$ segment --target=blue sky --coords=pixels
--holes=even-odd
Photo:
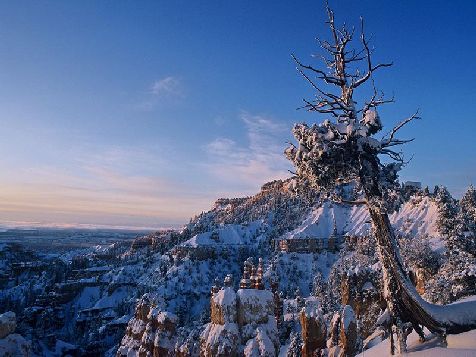
[[[310,98],[313,93],[297,73],[289,54],[294,53],[303,61],[317,64],[309,55],[320,52],[313,38],[328,36],[323,2],[319,1],[30,1],[2,1],[0,7],[0,221],[154,227],[180,224],[196,213],[209,209],[216,197],[251,195],[267,180],[286,176],[289,165],[282,155],[293,123],[320,121],[323,117],[296,110],[303,97]],[[476,30],[473,25],[476,3],[472,1],[421,1],[331,1],[338,22],[356,23],[360,15],[365,16],[367,32],[372,34],[376,60],[393,61],[395,66],[376,75],[377,86],[396,99],[396,103],[380,110],[384,124],[390,127],[419,108],[423,118],[402,133],[417,139],[404,149],[413,160],[402,173],[402,180],[419,180],[428,185],[445,184],[458,197],[475,178],[475,91],[476,69],[474,65]]]

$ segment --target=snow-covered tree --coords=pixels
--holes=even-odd
[[[399,240],[399,244],[404,261],[409,268],[423,268],[432,274],[436,274],[441,263],[441,258],[438,252],[432,250],[429,241],[426,237],[403,237]]]
[[[458,214],[458,224],[457,229],[459,232],[461,240],[455,243],[462,249],[474,256],[476,256],[476,190],[471,184],[466,192],[463,196],[460,201],[460,210]]]
[[[451,302],[464,296],[476,293],[476,191],[473,186],[470,186],[459,202],[459,208],[446,189],[442,188],[437,190],[436,200],[439,204],[439,217],[437,223],[440,233],[444,235],[446,246],[446,260],[432,281],[429,282],[430,298],[437,302]]]
[[[302,342],[300,334],[295,332],[292,332],[290,336],[290,343],[287,352],[286,356],[289,357],[301,357],[302,355],[301,349],[302,347]]]
[[[377,109],[380,105],[391,102],[375,89],[373,75],[379,69],[391,66],[391,62],[375,64],[372,59],[372,51],[364,31],[364,22],[361,20],[360,48],[353,47],[354,29],[349,30],[346,26],[336,27],[333,11],[327,5],[328,21],[331,32],[331,40],[318,40],[324,51],[324,70],[302,63],[293,55],[298,70],[317,93],[313,100],[304,100],[304,108],[309,111],[327,115],[328,119],[319,124],[309,126],[303,123],[294,125],[293,133],[298,143],[287,148],[285,154],[294,164],[297,176],[302,184],[333,191],[337,184],[356,181],[364,191],[364,199],[356,203],[366,204],[373,224],[378,254],[384,277],[384,294],[397,337],[397,352],[404,352],[408,323],[412,324],[419,334],[423,335],[421,325],[436,333],[458,333],[476,327],[476,308],[472,306],[465,319],[451,318],[447,308],[437,307],[428,303],[421,298],[407,276],[400,254],[396,238],[388,217],[389,205],[399,193],[398,172],[405,163],[402,153],[395,148],[410,141],[397,138],[399,130],[413,120],[418,118],[417,112],[398,124],[386,135],[376,136],[383,128]],[[372,84],[373,95],[359,106],[354,97],[354,92],[365,84]],[[320,80],[329,90],[315,83]]]
[[[461,209],[468,213],[472,218],[474,220],[476,220],[476,190],[473,185],[470,185],[468,189],[463,196],[460,201],[460,205]]]
[[[442,186],[437,186],[435,197],[435,199],[438,205],[438,218],[436,223],[439,233],[443,235],[446,238],[452,235],[455,230],[457,224],[457,220],[458,208],[456,202],[449,192],[446,187]]]

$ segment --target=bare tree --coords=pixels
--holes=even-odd
[[[331,117],[318,125],[296,124],[292,131],[299,145],[292,144],[284,152],[296,167],[296,174],[305,184],[331,190],[339,183],[354,181],[360,185],[364,193],[364,200],[355,203],[363,203],[367,205],[372,222],[384,279],[384,294],[396,336],[397,352],[404,352],[406,348],[406,337],[412,326],[424,340],[423,327],[443,336],[449,333],[458,333],[476,328],[476,303],[464,303],[448,306],[433,305],[423,300],[409,280],[401,259],[395,235],[388,217],[388,204],[390,196],[398,187],[398,172],[405,163],[402,153],[397,147],[414,139],[404,140],[397,138],[398,131],[419,116],[415,113],[399,123],[388,134],[378,137],[374,136],[383,129],[377,110],[379,106],[394,101],[385,97],[374,87],[373,74],[380,69],[391,66],[391,63],[373,63],[372,50],[364,31],[364,22],[362,18],[359,48],[353,48],[355,30],[336,26],[333,12],[327,4],[328,23],[331,31],[331,40],[317,40],[324,51],[322,58],[325,66],[321,69],[302,63],[293,55],[299,72],[317,92],[313,100],[304,100],[304,107],[309,111],[324,114]],[[373,93],[368,100],[359,106],[354,99],[354,91],[366,83],[372,85]],[[381,155],[387,157],[386,164],[380,160]],[[392,343],[392,355],[395,348]]]

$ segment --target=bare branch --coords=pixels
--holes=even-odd
[[[393,63],[381,63],[375,66],[372,66],[371,53],[368,42],[365,37],[364,25],[364,21],[361,16],[361,41],[365,51],[367,60],[367,72],[364,76],[357,80],[352,83],[351,86],[354,89],[367,81],[377,69],[384,67],[389,67],[393,65]]]
[[[339,43],[337,33],[335,28],[334,19],[334,13],[331,8],[330,8],[327,0],[326,1],[326,8],[329,20],[328,21],[333,37],[335,45]]]
[[[338,106],[340,110],[344,111],[348,111],[349,109],[342,101],[339,97],[331,93],[324,92],[299,68],[297,68],[297,69],[302,76],[311,84],[311,86],[323,96],[332,99],[332,101],[331,102],[323,100],[322,102],[324,102],[327,106],[330,103]],[[308,103],[310,102],[305,101]]]
[[[323,79],[326,83],[331,84],[342,85],[342,81],[341,79],[330,76],[323,71],[315,68],[311,66],[302,64],[295,56],[294,54],[290,54],[295,62],[302,68],[307,69],[319,74],[320,76],[317,78]]]
[[[315,104],[314,104],[310,102],[305,99],[302,100],[307,104],[303,107],[297,109],[306,109],[309,111],[315,111],[324,114],[331,114],[335,117],[339,117],[338,109],[332,109],[333,108],[331,105],[331,109],[329,109],[324,108],[324,105],[328,105],[329,104],[322,104],[324,102],[317,103],[319,104]],[[323,106],[319,106],[320,103]]]
[[[393,146],[392,143],[397,143],[394,145],[402,144],[406,142],[412,141],[414,139],[408,140],[410,141],[400,140],[395,140],[394,137],[397,132],[403,127],[407,124],[415,119],[420,119],[422,118],[418,116],[418,109],[413,115],[409,117],[402,121],[394,127],[388,135],[389,135],[388,139],[385,139],[385,136],[382,141],[382,145],[385,146]]]
[[[405,139],[403,140],[395,139],[388,143],[383,144],[382,147],[390,147],[405,144],[411,142],[415,140],[415,138],[411,138],[413,139]]]
[[[363,108],[357,111],[357,114],[361,112],[365,114],[366,112],[372,108],[376,108],[381,105],[385,104],[394,103],[394,99],[393,95],[392,98],[388,99],[384,99],[382,93],[378,99],[377,97],[378,93],[377,95],[376,89],[374,93],[374,94],[370,100],[371,101],[366,102]]]
[[[387,149],[382,149],[380,152],[380,154],[386,155],[393,159],[395,161],[402,163],[404,162],[403,157],[401,152],[397,152]]]

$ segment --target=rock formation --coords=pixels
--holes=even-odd
[[[326,323],[318,308],[311,306],[307,306],[301,310],[300,316],[301,332],[303,344],[302,349],[302,357],[312,357],[321,350],[326,348],[327,328]]]
[[[0,315],[0,356],[18,356],[27,357],[31,355],[31,346],[29,342],[25,338],[18,334],[14,333],[17,325],[15,312],[8,311]]]
[[[261,259],[256,269],[249,258],[244,265],[243,277],[240,282],[240,288],[236,293],[230,285],[229,280],[225,279],[225,287],[217,291],[212,290],[212,295],[210,304],[211,310],[211,322],[207,324],[200,337],[200,356],[235,356],[242,353],[246,356],[275,356],[279,350],[278,328],[275,313],[275,293],[264,289],[262,278],[263,267]]]
[[[380,312],[385,309],[385,303],[380,293],[379,289],[374,286],[378,283],[378,279],[373,271],[366,269],[361,269],[357,271],[351,271],[342,277],[341,286],[341,303],[343,306],[348,305],[352,308],[357,318],[361,320],[361,332],[364,338],[371,334],[374,329],[375,322],[378,317]]]
[[[177,321],[177,317],[172,313],[160,311],[151,307],[147,301],[143,300],[137,306],[134,317],[129,321],[125,335],[117,352],[117,356],[125,356],[134,355],[142,357],[151,356],[166,356],[174,353],[175,343],[175,332]]]
[[[328,352],[328,357],[338,357],[353,356],[357,354],[360,350],[361,343],[355,313],[350,305],[346,305],[340,313],[335,313],[331,321],[329,338],[327,342]]]
[[[6,337],[10,334],[14,332],[16,328],[16,314],[13,312],[9,311],[2,314],[0,316],[0,339],[2,339]]]

